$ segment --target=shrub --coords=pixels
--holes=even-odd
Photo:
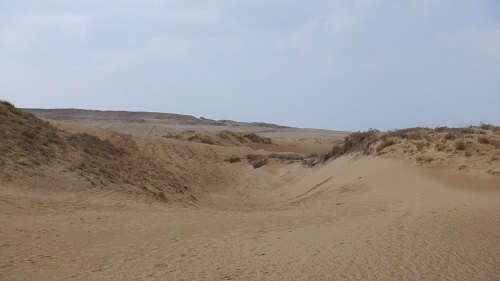
[[[343,145],[341,147],[341,151],[337,151],[338,155],[344,154],[344,153],[357,150],[362,152],[367,153],[371,145],[378,140],[377,135],[380,131],[373,129],[371,129],[365,132],[356,132],[345,138]]]
[[[387,147],[391,146],[395,144],[395,141],[392,139],[384,139],[380,145],[378,146],[377,150],[378,152]]]
[[[480,126],[481,129],[486,130],[491,130],[494,126],[490,124],[487,124],[481,123]]]
[[[444,137],[445,140],[452,140],[456,138],[456,136],[454,134],[450,133],[446,133]]]
[[[488,144],[490,143],[489,139],[485,136],[480,136],[479,138],[478,136],[478,141],[479,143]]]
[[[500,141],[498,140],[494,140],[490,141],[490,144],[496,148],[496,149],[500,148]]]
[[[457,150],[465,150],[466,146],[465,142],[461,140],[460,140],[456,142],[455,141],[454,145]]]
[[[270,138],[267,138],[261,137],[258,135],[254,133],[247,133],[242,136],[250,141],[250,142],[255,143],[271,144],[272,142]]]
[[[426,145],[426,143],[424,142],[418,142],[414,145],[416,145],[417,150],[422,150]]]
[[[462,133],[469,134],[473,134],[475,133],[474,128],[470,127],[466,127],[468,128],[462,128],[461,131]]]
[[[23,130],[22,135],[30,139],[35,139],[37,135],[33,130],[29,130],[29,129],[24,131]]]
[[[269,158],[274,158],[282,160],[303,160],[304,158],[304,156],[297,154],[283,154],[273,153],[269,155]]]
[[[492,171],[491,169],[486,172],[486,173],[490,175],[500,175],[500,172],[493,170]]]
[[[231,157],[225,160],[226,161],[232,163],[240,162],[241,160],[241,158],[239,157],[234,156],[232,157]]]
[[[259,168],[267,164],[267,158],[260,158],[262,159],[257,159],[252,161],[251,164],[255,169],[258,168]]]
[[[226,140],[230,140],[230,138],[231,132],[227,131],[220,131],[218,134],[218,136],[222,139]]]
[[[259,160],[265,158],[265,156],[264,155],[254,154],[248,154],[247,156],[246,154],[246,159],[250,162],[257,160]]]
[[[423,137],[423,135],[419,132],[411,132],[406,134],[406,138],[409,140],[415,140],[422,139]]]
[[[214,145],[216,143],[209,137],[208,136],[200,138],[200,142],[204,144]]]
[[[430,163],[435,160],[433,159],[435,158],[430,157],[422,156],[418,156],[414,159],[419,163],[421,164],[424,163]]]
[[[435,149],[438,151],[444,151],[446,149],[446,145],[442,143],[439,143],[435,145]]]
[[[463,170],[464,169],[468,167],[466,165],[462,165],[457,169],[459,170]]]

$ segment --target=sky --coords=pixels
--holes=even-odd
[[[36,108],[70,108],[164,112],[185,114],[214,119],[230,119],[240,121],[259,121],[299,127],[357,131],[372,128],[387,130],[417,126],[466,126],[482,122],[500,125],[500,0],[335,0],[329,1],[265,0],[168,0],[0,0],[0,99],[7,100],[19,107]]]

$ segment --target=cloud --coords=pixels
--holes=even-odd
[[[80,43],[85,40],[89,32],[88,28],[91,20],[91,15],[80,13],[33,12],[29,12],[3,23],[0,35],[0,51],[15,60],[37,64],[54,64],[71,62],[72,61],[70,52],[77,50]]]
[[[69,37],[76,37],[82,39],[87,35],[89,22],[91,18],[90,15],[81,13],[68,13],[46,12],[31,12],[22,15],[18,18],[4,24],[4,32],[7,32],[11,35],[15,33],[25,40],[35,39],[39,38],[39,33],[61,33]]]
[[[364,7],[378,4],[382,2],[382,0],[355,0],[355,5],[358,7]]]
[[[493,30],[490,32],[490,36],[488,36],[486,41],[485,44],[485,49],[491,53],[496,55],[499,56],[500,56],[500,27],[499,29]]]
[[[91,18],[88,14],[68,13],[60,13],[58,14],[53,14],[52,17],[55,18],[62,27],[64,32],[67,36],[75,36],[83,40],[86,36],[88,31],[88,26]]]
[[[467,29],[445,32],[441,33],[437,38],[438,45],[445,46],[453,50],[464,52],[474,52],[474,55],[480,55],[480,52],[485,52],[498,58],[500,58],[500,28],[467,28]]]
[[[117,51],[119,52],[101,53],[95,56],[97,70],[108,73],[115,73],[125,69],[132,66],[137,60],[138,56],[136,52],[124,51]]]
[[[310,39],[311,36],[324,36],[329,34],[336,33],[347,30],[352,26],[353,22],[353,18],[347,15],[337,14],[339,15],[333,15],[319,16],[304,24],[300,26],[295,30],[291,36],[291,41],[296,42],[296,43],[305,40]]]

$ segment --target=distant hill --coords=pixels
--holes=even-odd
[[[251,133],[256,133],[264,137],[278,139],[324,139],[337,140],[342,139],[351,132],[316,129],[297,128],[262,122],[241,122],[230,120],[214,120],[202,117],[198,118],[190,115],[186,115],[169,113],[147,112],[111,111],[90,110],[76,109],[39,109],[25,108],[22,110],[44,118],[60,121],[78,123],[119,132],[140,135],[165,136],[169,134],[187,131],[205,132],[224,131]]]
[[[114,122],[137,123],[161,123],[187,125],[210,125],[215,126],[242,125],[249,124],[260,127],[269,128],[291,128],[289,127],[269,123],[259,122],[252,123],[238,122],[230,120],[213,120],[202,117],[198,118],[188,115],[169,113],[147,112],[119,111],[104,111],[96,110],[74,109],[43,109],[23,108],[22,110],[26,111],[41,117],[62,121],[77,122],[85,123],[92,122]]]

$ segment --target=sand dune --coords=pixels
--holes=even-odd
[[[269,157],[266,165],[255,170],[244,157],[249,154],[269,155],[275,151],[252,147],[213,145],[152,136],[126,136],[109,131],[72,124],[53,122],[62,132],[61,140],[71,139],[71,134],[91,133],[124,150],[125,154],[106,161],[131,161],[128,173],[143,167],[145,175],[126,176],[128,180],[104,176],[95,171],[62,169],[73,161],[56,155],[51,165],[26,163],[30,166],[16,164],[14,152],[3,158],[0,182],[0,280],[500,280],[500,177],[493,172],[500,170],[497,148],[477,143],[468,143],[477,153],[466,158],[461,151],[435,151],[432,138],[428,147],[411,154],[409,146],[420,140],[395,138],[395,143],[372,153],[351,152],[312,166],[303,162]],[[295,141],[289,139],[287,143],[272,143],[279,151],[307,154],[318,147],[310,140],[295,147],[287,146]],[[88,157],[76,147],[66,153],[77,159],[88,159],[99,165],[99,156]],[[225,160],[237,155],[242,161],[231,163]],[[173,185],[156,183],[155,178],[161,178]],[[418,156],[444,160],[423,161]],[[123,178],[122,167],[112,166]],[[495,140],[495,133],[488,132],[484,134]],[[375,149],[382,143],[381,139],[374,142]],[[111,174],[106,166],[97,166]]]

